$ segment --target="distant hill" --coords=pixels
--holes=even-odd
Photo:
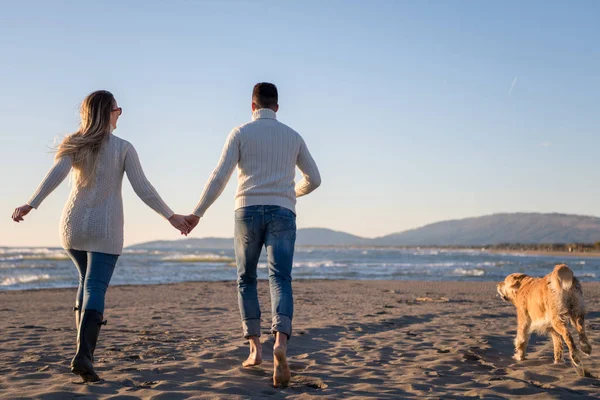
[[[317,245],[336,246],[349,246],[365,244],[372,239],[369,239],[342,232],[332,230],[323,228],[307,228],[298,230],[296,243],[301,246],[313,246]]]
[[[504,213],[486,216],[446,221],[431,224],[423,227],[381,237],[374,240],[378,245],[411,246],[421,245],[464,246],[509,243],[592,243],[600,240],[600,218],[587,216],[559,214],[523,213]]]
[[[184,249],[188,248],[209,249],[231,249],[233,246],[233,238],[215,238],[211,237],[209,238],[191,238],[168,241],[170,240],[155,241],[147,242],[129,246],[128,249]]]
[[[360,237],[346,233],[323,228],[298,229],[296,244],[300,246],[471,246],[491,245],[506,243],[536,244],[541,243],[593,243],[600,240],[600,218],[595,217],[563,214],[519,213],[505,213],[499,214],[433,223],[422,227],[388,235],[373,239]],[[129,248],[146,248],[150,249],[167,248],[232,248],[233,238],[191,238],[174,241],[158,241],[139,244]]]
[[[346,233],[322,228],[298,229],[296,244],[300,246],[348,246],[365,244],[371,240]],[[172,241],[157,241],[142,243],[128,247],[131,249],[179,249],[190,248],[229,249],[233,247],[233,238],[214,238],[195,238],[183,239]]]

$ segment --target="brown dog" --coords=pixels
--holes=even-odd
[[[568,320],[575,327],[579,335],[579,342],[581,350],[587,355],[591,354],[591,346],[586,336],[584,322],[585,311],[583,294],[580,282],[574,275],[571,269],[565,264],[555,265],[554,271],[542,278],[536,278],[517,273],[509,275],[505,280],[497,285],[497,290],[502,299],[510,302],[516,307],[518,324],[515,345],[516,352],[514,358],[519,361],[524,360],[529,339],[531,333],[548,334],[552,336],[554,348],[554,363],[562,363],[563,349],[562,339],[566,342],[572,364],[581,373],[585,373],[581,364],[578,350],[568,328]]]

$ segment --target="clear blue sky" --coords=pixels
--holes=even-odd
[[[116,134],[135,144],[149,178],[176,212],[189,213],[197,201],[231,128],[250,119],[250,91],[257,81],[272,81],[280,87],[280,120],[300,131],[322,170],[323,186],[310,196],[298,200],[299,227],[326,227],[366,236],[378,236],[445,219],[515,211],[559,212],[600,215],[600,191],[597,177],[600,143],[600,1],[561,2],[389,1],[264,2],[250,1],[3,2],[0,17],[0,208],[6,216],[0,220],[0,245],[57,245],[59,216],[69,189],[67,181],[19,226],[9,221],[13,208],[25,202],[51,165],[53,140],[78,128],[78,104],[87,93],[100,88],[113,91],[124,111]],[[155,239],[178,238],[169,225],[140,201],[125,182],[126,244]],[[202,220],[193,236],[231,236],[235,178]]]

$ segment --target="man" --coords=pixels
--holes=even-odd
[[[235,224],[235,251],[238,274],[238,297],[244,336],[250,342],[250,355],[242,365],[248,367],[261,364],[262,358],[260,319],[261,315],[257,290],[257,266],[262,247],[266,247],[272,308],[272,331],[275,336],[273,381],[275,388],[288,386],[291,376],[286,357],[287,342],[292,333],[293,305],[291,278],[296,231],[296,219],[295,210],[296,198],[310,193],[321,184],[319,171],[302,137],[292,129],[277,121],[278,93],[276,86],[270,83],[257,83],[254,88],[252,98],[252,121],[233,129],[228,138],[217,166],[210,177],[193,214],[186,218],[194,228],[206,211],[222,192],[237,165],[238,168],[238,185],[236,197]],[[300,169],[304,178],[295,185],[295,166]]]

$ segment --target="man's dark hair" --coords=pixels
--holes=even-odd
[[[265,82],[255,84],[253,91],[252,100],[259,108],[273,108],[277,106],[278,102],[278,93],[277,88],[274,84]]]

